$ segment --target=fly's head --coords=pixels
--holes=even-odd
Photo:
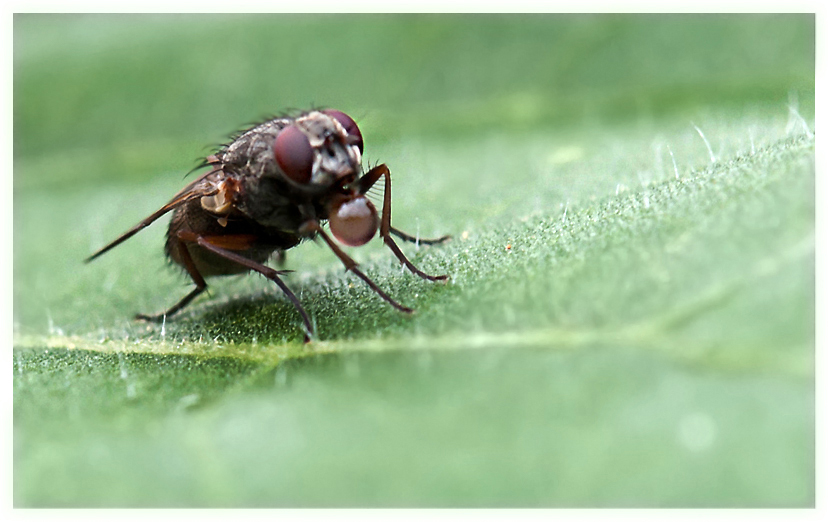
[[[276,162],[284,175],[293,182],[301,186],[310,184],[327,187],[347,183],[360,175],[363,146],[362,136],[354,120],[341,111],[329,109],[321,111],[312,111],[297,118],[279,132],[273,144],[273,151]]]
[[[312,111],[295,119],[292,123],[280,131],[273,145],[275,159],[281,170],[291,181],[299,185],[311,184],[330,188],[330,193],[326,195],[325,207],[332,234],[342,243],[349,246],[361,246],[372,239],[379,227],[379,218],[375,207],[367,197],[359,191],[356,182],[362,173],[361,164],[363,145],[362,135],[354,120],[341,111],[330,109],[321,111]]]

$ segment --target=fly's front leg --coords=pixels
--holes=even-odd
[[[441,243],[451,236],[446,236],[436,239],[420,240],[391,227],[391,187],[390,172],[387,165],[383,164],[374,168],[358,180],[358,193],[365,194],[381,177],[385,176],[383,202],[379,233],[384,242],[392,251],[397,258],[413,273],[424,279],[435,281],[444,281],[448,279],[448,275],[432,276],[421,271],[408,260],[391,236],[392,233],[404,240],[417,242],[425,244],[432,244]]]
[[[365,282],[370,288],[386,301],[400,311],[411,314],[413,310],[400,304],[389,296],[382,290],[366,275],[358,268],[358,264],[339,247],[322,228],[317,221],[313,220],[308,222],[302,227],[304,231],[317,233],[322,238],[344,265],[346,269],[352,272]]]
[[[424,238],[420,238],[417,236],[412,236],[393,227],[390,227],[390,233],[405,241],[406,241],[418,244],[431,245],[440,244],[452,238],[449,234],[438,238],[430,239]]]

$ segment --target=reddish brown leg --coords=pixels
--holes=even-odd
[[[296,296],[278,276],[281,272],[246,258],[223,247],[234,245],[240,249],[247,245],[253,236],[218,236],[214,238],[201,236],[192,232],[178,232],[181,259],[186,270],[190,274],[197,286],[195,290],[186,296],[178,303],[164,313],[154,316],[140,315],[136,318],[153,321],[158,321],[178,311],[185,306],[196,296],[206,289],[206,283],[196,268],[186,247],[186,243],[194,243],[207,250],[259,273],[276,283],[294,305],[302,318],[305,328],[304,341],[309,343],[313,330],[309,317]],[[211,240],[222,245],[214,244]]]
[[[179,250],[180,258],[184,264],[184,268],[191,277],[196,286],[196,288],[188,294],[176,304],[164,312],[156,315],[137,314],[134,319],[156,322],[161,322],[166,317],[171,316],[186,306],[192,300],[206,289],[207,285],[203,277],[197,269],[184,242],[179,240],[176,245]]]
[[[311,221],[304,226],[305,229],[316,232],[323,239],[345,266],[347,270],[351,271],[361,279],[374,291],[390,304],[400,311],[411,314],[413,310],[398,303],[383,291],[366,275],[358,268],[357,263],[340,248],[328,235],[317,222]]]
[[[401,239],[406,241],[419,244],[430,245],[440,244],[452,238],[450,235],[446,235],[439,238],[431,239],[421,238],[412,236],[393,227],[390,227],[390,233],[395,235]]]
[[[448,279],[448,275],[432,276],[425,273],[420,270],[410,262],[391,237],[391,232],[407,241],[416,240],[416,238],[392,228],[390,223],[391,215],[391,187],[390,172],[387,165],[383,164],[374,168],[358,180],[358,190],[360,194],[365,194],[383,175],[385,178],[383,203],[380,226],[380,236],[395,255],[411,272],[425,279],[433,281]],[[427,244],[440,243],[449,238],[446,236],[435,240],[420,240],[421,243]]]
[[[280,288],[294,305],[302,318],[305,328],[305,333],[304,342],[309,342],[313,332],[313,328],[309,317],[298,299],[292,291],[278,276],[281,272],[251,260],[224,248],[211,243],[209,237],[200,236],[192,233],[181,233],[183,239],[185,235],[187,240],[194,242],[203,248],[254,271],[259,273],[277,284]]]

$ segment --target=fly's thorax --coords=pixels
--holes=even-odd
[[[241,180],[241,190],[244,195],[235,202],[235,209],[249,219],[261,225],[291,233],[295,233],[301,224],[309,218],[307,209],[312,205],[313,197],[306,193],[298,191],[285,180],[278,177],[266,177],[246,177]]]
[[[240,177],[249,177],[277,176],[281,175],[279,167],[275,162],[273,146],[276,139],[280,132],[290,124],[292,120],[288,118],[278,118],[263,123],[248,130],[239,135],[215,155],[226,170]]]

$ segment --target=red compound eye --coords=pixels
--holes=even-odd
[[[357,144],[361,154],[363,151],[363,139],[360,131],[354,120],[346,114],[340,111],[332,109],[321,111],[328,116],[330,116],[338,121],[346,131],[352,140],[352,144]]]
[[[278,135],[273,146],[276,160],[283,173],[293,181],[300,184],[309,183],[312,174],[314,155],[313,150],[307,137],[301,130],[294,125],[290,125],[282,130]]]
[[[377,212],[373,204],[363,195],[350,198],[344,198],[333,203],[329,218],[329,223],[332,234],[343,244],[349,246],[360,246],[370,241],[374,236],[378,227],[378,221]]]

